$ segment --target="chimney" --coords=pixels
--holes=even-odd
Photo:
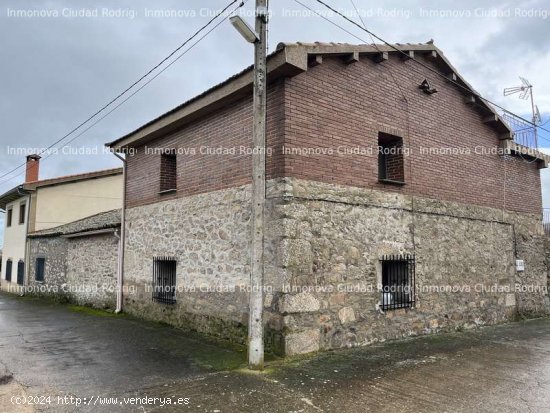
[[[37,154],[33,154],[26,157],[26,172],[25,183],[37,181],[39,177],[39,161],[41,157]]]

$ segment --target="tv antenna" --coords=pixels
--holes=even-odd
[[[526,79],[520,76],[519,78],[523,84],[520,86],[512,87],[504,89],[504,96],[507,96],[519,93],[519,99],[526,100],[530,98],[532,110],[532,125],[534,132],[535,145],[538,147],[537,136],[537,124],[541,122],[541,116],[538,107],[534,102],[533,91],[533,85]]]

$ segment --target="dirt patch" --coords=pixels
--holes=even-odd
[[[5,375],[0,378],[0,412],[21,413],[33,413],[35,410],[32,405],[20,404],[15,403],[15,400],[24,401],[27,394],[23,386],[16,382],[11,375]]]

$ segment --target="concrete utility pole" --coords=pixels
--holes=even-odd
[[[266,93],[267,87],[266,64],[266,39],[268,15],[267,0],[256,0],[256,8],[255,29],[258,39],[254,44],[253,128],[252,182],[252,230],[250,296],[249,301],[249,319],[248,332],[249,350],[248,355],[249,367],[255,369],[263,369],[264,357],[263,322],[263,293],[264,271],[264,224],[266,152]]]
[[[266,102],[267,78],[266,69],[267,31],[268,15],[267,0],[256,0],[255,19],[255,29],[252,29],[239,15],[231,16],[230,21],[243,38],[254,45],[253,118],[253,133],[252,140],[253,144],[252,159],[252,203],[251,266],[249,305],[248,343],[248,350],[249,368],[254,369],[262,369],[264,358],[263,327],[263,319],[264,245],[265,172],[266,138]]]

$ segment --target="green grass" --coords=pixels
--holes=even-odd
[[[68,309],[73,312],[82,313],[95,316],[106,317],[120,317],[124,315],[122,313],[118,314],[114,313],[115,312],[105,310],[88,307],[84,306],[74,305],[68,305]]]
[[[218,371],[223,371],[234,370],[242,367],[246,362],[246,351],[237,351],[234,349],[223,349],[223,348],[210,345],[199,346],[196,347],[188,348],[189,355],[193,362],[202,367]]]

